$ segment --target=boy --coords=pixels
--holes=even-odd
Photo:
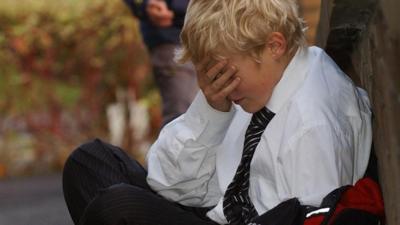
[[[319,206],[324,196],[340,186],[352,184],[364,175],[368,162],[371,143],[371,113],[365,92],[355,87],[351,81],[320,48],[305,46],[303,21],[299,18],[295,2],[291,0],[191,0],[181,35],[183,48],[179,57],[180,62],[191,60],[196,67],[200,91],[186,113],[165,126],[147,155],[148,171],[146,182],[136,171],[134,181],[114,181],[109,184],[126,183],[108,188],[105,184],[97,185],[106,188],[87,208],[84,217],[91,221],[107,221],[110,225],[122,221],[132,224],[254,224],[259,217],[285,200],[296,197],[304,205]],[[82,147],[70,157],[70,161],[97,149],[111,149],[99,141]],[[69,175],[73,163],[68,162],[66,166],[64,180]],[[112,216],[103,214],[111,209],[118,208]],[[114,200],[123,195],[124,202]],[[100,151],[96,150],[96,154],[104,154]]]

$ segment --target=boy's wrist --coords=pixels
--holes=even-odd
[[[191,105],[188,110],[185,114],[185,118],[186,122],[191,127],[200,135],[199,142],[205,145],[214,145],[222,141],[223,137],[231,122],[235,113],[235,109],[232,104],[231,107],[227,112],[217,110],[210,106],[205,97],[201,91],[199,92]]]
[[[232,103],[228,105],[223,107],[216,108],[210,104],[206,98],[201,90],[200,90],[193,101],[191,105],[188,109],[186,115],[197,117],[206,118],[212,120],[221,119],[225,117],[229,117],[233,116],[233,113],[235,110]]]

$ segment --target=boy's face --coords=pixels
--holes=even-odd
[[[202,90],[209,104],[214,108],[221,111],[228,111],[232,102],[241,106],[246,111],[250,113],[257,112],[267,104],[272,94],[274,88],[281,78],[287,66],[294,54],[287,53],[287,43],[282,33],[277,32],[273,32],[267,40],[259,57],[258,63],[253,57],[242,54],[229,54],[221,50],[216,55],[222,56],[223,59],[216,62],[212,59],[209,63],[206,58],[199,63],[195,63],[199,86]]]
[[[240,84],[228,95],[228,99],[241,106],[246,111],[250,113],[256,112],[266,105],[270,98],[274,88],[280,79],[282,72],[278,63],[277,63],[271,58],[266,51],[261,58],[261,63],[257,63],[254,59],[248,56],[239,55],[239,54],[229,56],[228,63],[234,66],[239,70],[234,76],[242,78]]]

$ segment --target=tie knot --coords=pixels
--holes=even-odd
[[[251,127],[262,129],[265,129],[269,122],[271,121],[275,114],[267,108],[265,107],[262,108],[262,109],[253,114],[250,124]]]

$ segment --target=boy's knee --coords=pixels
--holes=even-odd
[[[146,195],[146,191],[147,193],[149,191],[142,188],[130,184],[122,183],[118,183],[120,184],[115,184],[111,186],[100,191],[100,196],[110,197],[113,196],[125,196],[128,198],[135,198],[135,196],[139,196]]]
[[[73,164],[74,161],[81,161],[84,159],[86,159],[91,156],[99,155],[102,150],[106,149],[106,144],[102,141],[101,140],[96,138],[96,139],[91,140],[86,142],[82,144],[73,151],[69,156],[66,161],[65,166],[69,164]]]
[[[106,143],[101,140],[97,138],[92,140],[91,140],[84,143],[79,146],[71,155],[72,156],[82,154],[82,152],[85,152],[85,154],[96,152],[100,150],[105,149]]]
[[[89,208],[96,211],[99,210],[107,210],[108,207],[126,209],[124,208],[129,208],[132,210],[137,207],[142,208],[144,203],[148,202],[149,198],[152,198],[153,193],[149,190],[144,189],[140,187],[124,183],[115,184],[107,188],[100,190],[97,196],[94,201],[90,204]],[[117,213],[117,209],[114,213]]]
[[[102,149],[101,145],[103,145],[102,141],[98,139],[94,139],[94,140],[89,141],[81,145],[74,150],[72,152],[67,159],[64,164],[63,172],[64,176],[68,175],[69,174],[76,174],[78,170],[82,169],[82,164],[86,164],[86,162],[90,161],[91,156],[93,155],[97,155],[99,150]]]
[[[135,186],[123,183],[119,183],[111,186],[100,191],[96,198],[88,205],[82,218],[86,224],[122,224],[119,222],[130,220],[132,219],[132,213],[142,210],[144,204],[146,204],[144,200],[144,196],[150,195],[150,191]]]

